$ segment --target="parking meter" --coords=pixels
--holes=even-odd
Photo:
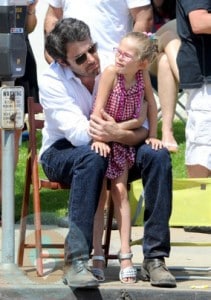
[[[14,226],[14,157],[15,156],[14,137],[15,129],[21,129],[24,124],[24,91],[23,87],[14,86],[15,79],[24,75],[25,71],[26,56],[27,50],[25,40],[25,31],[24,33],[27,4],[27,0],[0,0],[0,80],[1,84],[0,91],[0,124],[2,139],[1,150],[2,154],[1,160],[2,186],[2,262],[3,269],[5,265],[14,274],[14,253],[15,249]]]
[[[26,53],[26,45],[25,41],[24,32],[25,21],[27,0],[0,0],[0,80],[3,81],[10,80],[14,80],[19,77],[23,76],[25,71]]]
[[[24,30],[27,5],[27,0],[0,0],[0,75],[1,87],[0,98],[1,102],[0,109],[0,127],[6,130],[17,128],[22,128],[24,124],[24,92],[23,87],[14,87],[14,80],[19,77],[23,76],[25,72],[26,55],[27,51],[25,40],[25,35]]]

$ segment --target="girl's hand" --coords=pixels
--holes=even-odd
[[[92,143],[91,148],[93,150],[97,153],[98,153],[102,156],[107,157],[110,152],[110,147],[105,143],[97,141],[96,141]]]
[[[149,145],[150,144],[152,148],[152,149],[157,150],[162,149],[163,147],[162,141],[156,138],[147,138],[145,141],[145,143]]]

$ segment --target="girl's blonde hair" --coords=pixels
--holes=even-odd
[[[129,32],[123,39],[127,38],[131,38],[135,40],[136,41],[136,45],[138,57],[141,61],[148,60],[151,64],[156,57],[158,53],[158,45],[157,40],[154,36],[154,35],[150,33],[134,32]]]

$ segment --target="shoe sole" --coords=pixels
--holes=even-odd
[[[164,283],[159,282],[155,282],[150,280],[151,285],[153,286],[160,287],[175,288],[176,286],[176,284],[174,283],[166,283],[162,282]]]
[[[65,279],[63,279],[63,283],[66,285],[67,285],[72,288],[91,289],[93,289],[98,288],[99,284],[98,282],[94,283],[96,282],[92,283],[94,282],[86,283],[67,283],[69,282]]]

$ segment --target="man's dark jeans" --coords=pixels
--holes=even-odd
[[[65,261],[70,261],[75,257],[84,256],[87,258],[92,248],[92,238],[94,214],[96,210],[104,176],[107,166],[107,160],[91,150],[90,145],[77,147],[73,147],[67,140],[63,139],[53,144],[49,149],[44,152],[41,158],[41,162],[44,170],[48,178],[53,181],[69,184],[71,189],[69,205],[69,217],[70,229],[65,243],[67,256]],[[144,218],[145,224],[143,249],[144,257],[148,258],[161,257],[168,257],[170,250],[170,242],[169,219],[171,214],[172,202],[172,169],[170,156],[168,150],[164,149],[156,151],[152,149],[150,145],[143,144],[137,147],[136,159],[134,165],[129,172],[129,182],[142,177],[144,187],[145,209]]]
[[[170,250],[170,239],[169,220],[172,208],[172,170],[171,159],[168,151],[166,148],[156,151],[152,149],[150,145],[142,144],[137,150],[135,163],[129,173],[129,181],[133,181],[135,179],[142,178],[144,189],[145,212],[144,213],[144,229],[143,252],[145,258],[168,257]]]

